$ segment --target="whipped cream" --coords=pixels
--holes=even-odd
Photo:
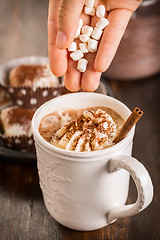
[[[52,139],[50,143],[56,146],[69,151],[74,151],[78,152],[91,151],[101,150],[110,146],[113,145],[113,139],[116,133],[116,125],[113,120],[111,116],[101,109],[97,109],[99,110],[87,110],[82,113],[76,120],[71,119],[70,117],[66,116],[66,120],[65,120],[63,115],[63,122],[62,126],[57,132],[52,135]]]

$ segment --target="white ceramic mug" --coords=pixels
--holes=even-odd
[[[133,136],[134,136],[134,127],[122,141],[111,147],[103,150],[88,152],[74,152],[63,150],[52,145],[43,139],[39,133],[39,124],[44,116],[56,110],[72,108],[76,109],[99,106],[109,107],[114,110],[126,120],[131,112],[123,103],[111,97],[105,95],[94,93],[73,93],[56,98],[42,105],[36,112],[32,121],[32,126],[36,147],[38,168],[40,183],[46,207],[53,218],[63,225],[73,229],[85,231],[97,229],[105,226],[113,222],[118,218],[130,216],[136,214],[148,206],[152,200],[153,196],[153,186],[149,174],[143,165],[131,156]],[[129,180],[131,174],[136,186],[138,194],[137,201],[133,204],[125,205],[127,199],[129,188]]]

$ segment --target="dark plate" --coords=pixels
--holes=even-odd
[[[23,152],[10,149],[4,146],[4,145],[1,140],[0,143],[0,160],[3,160],[9,162],[25,164],[29,164],[36,165],[36,155],[35,153]],[[96,91],[96,92],[108,95],[114,97],[114,95],[112,91],[108,85],[106,81],[101,78],[101,81],[100,86]]]
[[[0,142],[0,159],[2,159],[6,161],[18,163],[25,164],[31,164],[35,165],[36,163],[36,155],[35,153],[23,152],[10,149],[5,147],[1,141]]]

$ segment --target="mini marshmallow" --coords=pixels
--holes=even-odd
[[[106,18],[102,18],[96,23],[96,27],[100,29],[101,30],[105,28],[109,23],[109,22]]]
[[[80,18],[79,20],[79,24],[78,28],[80,28],[80,30],[83,26],[83,19]]]
[[[68,51],[73,52],[77,50],[77,46],[76,42],[72,42],[70,46],[68,47]]]
[[[91,52],[96,52],[97,50],[98,45],[98,41],[93,39],[89,39],[88,42],[88,50]]]
[[[80,34],[81,29],[79,28],[78,28],[76,33],[75,38],[77,38],[81,35]]]
[[[81,29],[83,25],[83,18],[82,20],[80,17],[79,22],[78,28],[76,33],[75,38],[78,38],[80,35]]]
[[[70,54],[70,57],[75,61],[76,61],[82,58],[84,55],[81,50],[76,50],[76,51]]]
[[[105,10],[105,6],[101,5],[99,5],[96,10],[96,14],[99,18],[103,18],[105,14],[106,8]]]
[[[98,28],[95,27],[92,34],[92,38],[97,39],[95,40],[99,40],[100,39],[103,32],[103,31]]]
[[[85,43],[80,43],[79,45],[80,49],[82,52],[83,53],[88,53],[89,52],[88,47],[89,46]]]
[[[92,7],[93,9],[94,4],[94,0],[85,0],[85,5],[88,7]]]
[[[95,8],[89,7],[85,7],[84,9],[84,13],[87,15],[89,15],[94,16],[95,14]]]
[[[85,25],[84,27],[83,25],[82,32],[84,34],[85,34],[90,37],[93,31],[93,27],[92,27]]]
[[[85,34],[81,34],[79,37],[79,39],[83,42],[87,42],[89,40],[89,36],[88,36]]]
[[[77,69],[81,72],[85,72],[87,67],[88,61],[87,60],[83,58],[84,59],[80,59],[78,62]]]

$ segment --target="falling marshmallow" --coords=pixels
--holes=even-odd
[[[99,5],[96,10],[96,13],[97,17],[102,18],[104,17],[106,11],[105,6],[101,5]]]
[[[89,52],[87,43],[80,43],[79,45],[80,49],[82,52],[83,53],[88,53]]]
[[[87,67],[88,61],[85,59],[83,58],[78,61],[77,69],[81,72],[85,72]]]
[[[77,46],[76,42],[72,42],[70,46],[68,47],[68,51],[73,52],[77,50]]]
[[[89,7],[85,7],[84,9],[84,13],[87,15],[89,15],[94,16],[95,14],[95,8]]]
[[[94,4],[94,0],[85,0],[85,5],[88,7],[92,7],[93,9]]]
[[[98,28],[95,27],[92,34],[92,38],[97,39],[95,40],[99,40],[100,39],[103,32],[103,31]]]
[[[109,23],[109,22],[106,18],[102,18],[96,23],[96,27],[100,29],[101,30],[105,28]]]
[[[91,27],[87,25],[86,25],[82,27],[82,33],[85,34],[90,37],[93,31],[93,27]]]
[[[88,42],[88,48],[89,52],[96,52],[98,47],[98,41],[93,39],[89,39]]]
[[[81,50],[76,50],[76,51],[70,54],[70,57],[75,61],[76,61],[82,58],[84,55]]]
[[[89,40],[89,36],[85,34],[81,34],[79,37],[79,39],[83,42],[87,42]]]

